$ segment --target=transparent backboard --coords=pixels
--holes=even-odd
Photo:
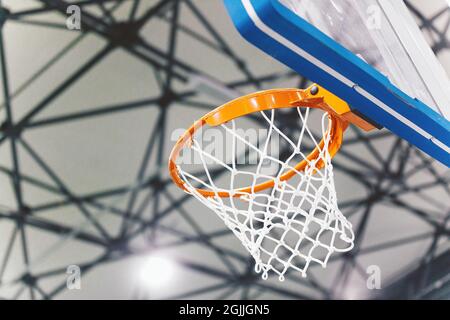
[[[277,0],[290,10],[310,23],[387,76],[393,84],[412,97],[418,99],[450,121],[450,82],[446,73],[424,38],[418,26],[411,15],[403,0]]]

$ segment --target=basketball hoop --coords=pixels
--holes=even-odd
[[[297,270],[305,277],[307,269],[313,261],[325,267],[332,253],[352,250],[354,237],[351,225],[338,209],[331,160],[341,147],[344,133],[350,121],[366,130],[372,129],[371,125],[354,115],[346,103],[319,86],[315,85],[306,90],[292,89],[281,89],[262,91],[236,99],[212,111],[193,124],[178,140],[169,158],[169,171],[175,184],[214,211],[234,233],[255,260],[255,270],[262,273],[263,279],[267,279],[270,271],[276,272],[282,282],[290,269]],[[202,148],[196,135],[204,126],[221,128],[233,138],[231,165]],[[261,115],[269,133],[265,142],[259,147],[237,134],[235,120],[258,113]],[[287,109],[296,110],[300,130],[295,142],[275,124],[275,114]],[[253,172],[237,165],[237,155],[235,145],[239,140],[260,157]],[[176,162],[183,149],[189,149],[198,154],[201,163],[202,173],[192,173]],[[268,154],[268,143],[274,133],[280,136],[284,144],[290,146],[291,153],[282,160]],[[313,109],[323,110],[321,140],[317,139],[308,127],[309,113]],[[228,174],[226,186],[219,186],[220,176],[214,176],[212,167],[216,168],[214,172],[224,172]],[[276,168],[269,174],[263,170],[264,160],[274,164]],[[243,176],[250,178],[250,184],[236,188],[238,179]],[[311,150],[306,154],[307,141]]]

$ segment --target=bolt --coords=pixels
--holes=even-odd
[[[319,92],[319,88],[316,86],[314,86],[310,89],[310,93],[314,96],[318,94]]]

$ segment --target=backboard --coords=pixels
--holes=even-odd
[[[227,8],[238,30],[248,41],[297,72],[324,87],[347,102],[356,114],[377,126],[386,128],[450,167],[450,83],[447,75],[427,43],[405,4],[402,0],[225,0]]]

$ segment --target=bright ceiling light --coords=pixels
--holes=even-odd
[[[140,274],[140,279],[142,283],[149,288],[152,289],[162,288],[168,285],[173,280],[175,273],[175,263],[171,260],[166,257],[158,256],[150,256],[145,262],[142,267]]]

